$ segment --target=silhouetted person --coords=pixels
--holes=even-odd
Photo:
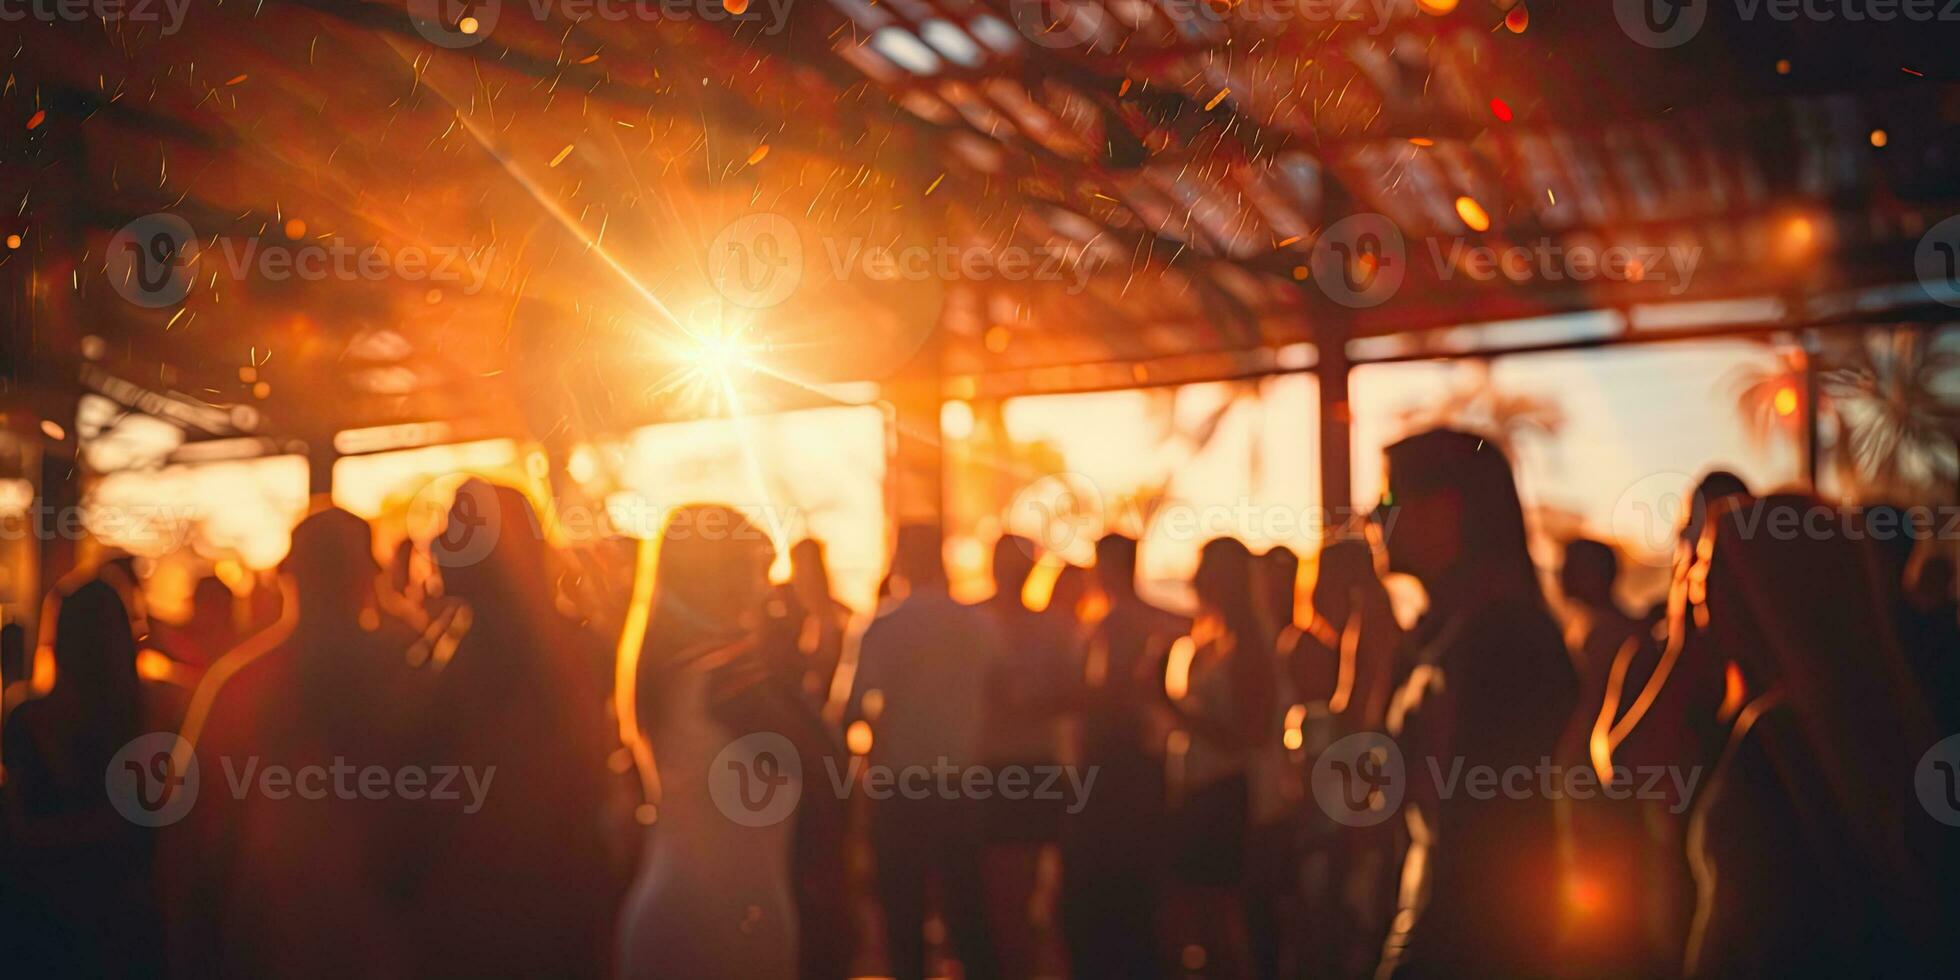
[[[1919,545],[1940,529],[1915,520],[1912,510],[1888,504],[1873,504],[1848,516],[1852,532],[1868,543],[1880,562],[1879,581],[1893,596],[1900,651],[1915,675],[1943,731],[1960,730],[1960,622],[1956,622],[1953,561],[1945,551]]]
[[[1583,876],[1585,888],[1613,896],[1613,901],[1594,901],[1570,955],[1583,960],[1586,971],[1615,970],[1651,972],[1665,969],[1672,964],[1643,952],[1656,930],[1649,921],[1658,912],[1646,886],[1650,871],[1641,801],[1594,798],[1569,803],[1575,876]],[[1579,680],[1579,699],[1556,756],[1562,764],[1579,765],[1590,759],[1589,740],[1605,708],[1609,677],[1616,659],[1653,645],[1647,624],[1623,612],[1614,594],[1619,562],[1610,546],[1587,538],[1567,543],[1559,576],[1567,647]]]
[[[1247,925],[1255,969],[1260,977],[1270,978],[1297,972],[1304,945],[1300,920],[1302,823],[1298,820],[1302,786],[1282,739],[1283,716],[1299,698],[1286,669],[1277,638],[1294,632],[1299,558],[1288,546],[1275,545],[1257,557],[1252,580],[1261,600],[1264,635],[1276,638],[1268,670],[1275,684],[1271,707],[1278,712],[1269,731],[1255,742],[1249,768],[1249,802],[1248,873],[1246,881]]]
[[[1302,764],[1308,766],[1338,738],[1361,732],[1382,732],[1400,673],[1397,658],[1404,639],[1387,591],[1377,573],[1375,555],[1367,539],[1332,540],[1321,548],[1311,597],[1311,615],[1304,627],[1284,631],[1278,645],[1305,711],[1301,723]],[[1392,821],[1366,827],[1348,827],[1324,818],[1317,808],[1308,807],[1305,848],[1307,941],[1302,951],[1309,974],[1355,975],[1374,966],[1392,909],[1396,833]]]
[[[1054,624],[1054,628],[1066,635],[1066,646],[1071,656],[1079,653],[1078,647],[1086,631],[1087,625],[1084,620],[1094,588],[1094,578],[1090,569],[1076,564],[1063,564],[1058,571],[1043,611]]]
[[[850,624],[851,610],[834,597],[821,543],[814,539],[803,539],[790,548],[790,578],[786,589],[797,617],[795,645],[805,664],[803,688],[814,703],[821,705],[828,697],[842,654],[845,636]]]
[[[181,624],[158,623],[156,642],[174,660],[200,671],[206,670],[237,643],[240,638],[235,627],[235,597],[229,587],[214,575],[199,579],[193,589],[189,618]]]
[[[0,691],[5,691],[7,687],[26,678],[29,670],[26,632],[18,622],[9,622],[0,626]]]
[[[1619,571],[1617,558],[1609,545],[1586,538],[1567,543],[1559,580],[1569,617],[1568,644],[1580,680],[1581,706],[1597,706],[1603,699],[1607,676],[1617,653],[1629,641],[1637,641],[1643,631],[1639,622],[1623,611],[1613,593]]]
[[[1284,699],[1275,689],[1278,675],[1251,552],[1237,539],[1217,538],[1204,544],[1193,582],[1199,609],[1191,632],[1173,655],[1169,687],[1184,736],[1185,752],[1173,761],[1172,857],[1182,911],[1195,939],[1222,970],[1244,969],[1246,853],[1255,790],[1252,780],[1270,775],[1255,759],[1269,739],[1278,748]]]
[[[988,704],[987,692],[1002,656],[1000,635],[987,613],[958,603],[949,594],[937,527],[909,524],[899,529],[893,560],[894,589],[904,595],[870,626],[862,639],[849,716],[868,720],[874,736],[868,762],[899,772],[913,766],[949,765],[963,769],[979,763]],[[897,794],[871,803],[878,894],[885,917],[888,967],[899,980],[929,975],[924,929],[928,882],[937,880],[943,918],[967,976],[996,976],[995,955],[984,915],[979,853],[983,839],[980,811],[968,801],[931,794],[916,800]]]
[[[1307,632],[1315,643],[1322,644],[1338,666],[1327,709],[1340,719],[1338,729],[1342,734],[1358,731],[1382,731],[1401,671],[1396,659],[1404,637],[1388,592],[1377,573],[1375,554],[1367,540],[1339,540],[1323,546],[1311,599],[1313,613]]]
[[[1256,579],[1263,597],[1267,634],[1275,636],[1294,625],[1298,574],[1300,565],[1299,557],[1291,548],[1284,545],[1275,545],[1257,557]]]
[[[619,741],[606,716],[606,658],[554,609],[551,557],[530,504],[518,491],[473,480],[460,486],[443,534],[431,542],[431,557],[442,571],[445,593],[466,607],[460,641],[436,678],[420,753],[429,763],[495,768],[494,782],[482,791],[475,814],[431,800],[417,808],[427,835],[410,898],[416,908],[414,970],[424,975],[591,976],[603,974],[620,891],[599,832],[610,782],[606,762]]]
[[[1081,686],[1082,766],[1096,768],[1097,780],[1079,812],[1062,820],[1063,868],[1062,922],[1075,974],[1146,978],[1163,975],[1155,920],[1161,883],[1164,812],[1163,764],[1155,708],[1161,701],[1164,661],[1173,640],[1189,631],[1189,621],[1150,604],[1136,593],[1137,541],[1114,533],[1097,541],[1095,575],[1108,610],[1086,635]]]
[[[7,776],[3,798],[7,850],[0,864],[0,959],[11,977],[159,976],[163,969],[161,920],[152,876],[154,833],[119,814],[104,791],[115,753],[133,738],[174,724],[146,694],[135,668],[136,648],[126,609],[113,586],[93,580],[61,599],[52,641],[57,678],[46,696],[20,704],[6,720],[3,743]],[[163,789],[138,779],[138,790]]]
[[[1935,857],[1940,846],[1951,853],[1950,829],[1932,825],[1911,787],[1918,758],[1938,737],[1891,639],[1886,588],[1869,545],[1847,538],[1837,510],[1812,498],[1782,494],[1760,500],[1768,521],[1781,511],[1800,517],[1803,535],[1748,533],[1716,506],[1685,577],[1701,585],[1670,618],[1671,632],[1698,620],[1709,644],[1739,667],[1744,703],[1729,722],[1725,748],[1695,806],[1689,842],[1701,898],[1690,935],[1686,971],[1691,976],[1934,976],[1947,972],[1950,927],[1933,899],[1951,865]]]
[[[1548,973],[1562,884],[1554,804],[1541,796],[1479,800],[1465,793],[1438,793],[1427,773],[1431,760],[1443,767],[1534,767],[1553,750],[1576,702],[1576,680],[1530,561],[1521,506],[1508,462],[1495,445],[1467,433],[1439,430],[1406,439],[1387,448],[1387,505],[1398,510],[1387,544],[1391,570],[1414,575],[1428,593],[1429,609],[1410,636],[1418,667],[1397,699],[1401,725],[1390,727],[1403,746],[1409,774],[1410,873],[1426,877],[1426,900],[1406,901],[1386,946],[1384,968],[1399,976],[1524,976]]]
[[[419,707],[402,654],[415,635],[393,619],[363,627],[379,575],[368,525],[343,509],[325,509],[297,525],[283,570],[290,581],[295,620],[235,647],[206,671],[197,699],[208,704],[208,715],[187,720],[185,736],[194,740],[205,791],[185,822],[165,831],[174,971],[183,975],[288,977],[327,974],[404,975],[403,905],[397,900],[399,854],[389,802],[361,798],[352,771],[376,765],[392,773],[409,759],[403,745]],[[320,772],[317,781],[295,775],[292,790],[267,790],[254,780],[271,767],[298,774],[313,766]],[[241,798],[228,791],[232,780],[248,788]]]
[[[1047,606],[1038,612],[1027,607],[1025,594],[1036,568],[1037,545],[1027,538],[1005,533],[995,541],[992,565],[995,593],[979,607],[992,618],[1002,642],[1001,656],[991,679],[987,726],[981,748],[982,762],[998,771],[1013,766],[1036,772],[1059,763],[1063,737],[1061,713],[1072,690],[1075,640],[1080,625],[1073,616],[1084,590],[1056,581]],[[990,922],[1004,975],[1031,976],[1038,972],[1042,938],[1032,906],[1037,893],[1042,849],[1057,842],[1063,802],[1060,798],[1009,798],[1007,794],[996,794],[981,802],[987,845],[983,858]]]
[[[1927,553],[1919,563],[1906,594],[1906,616],[1901,628],[1901,643],[1923,685],[1926,697],[1943,732],[1960,730],[1960,606],[1956,605],[1954,560],[1944,553]]]
[[[636,670],[637,721],[651,748],[660,790],[636,880],[619,921],[619,976],[633,980],[765,977],[842,978],[849,972],[851,921],[845,891],[844,803],[829,789],[829,771],[843,772],[836,748],[802,689],[803,669],[794,634],[777,634],[764,621],[773,548],[766,534],[729,507],[692,504],[670,517],[659,546],[655,600]],[[785,752],[796,753],[798,765],[786,765]],[[788,650],[764,649],[780,641]]]
[[[1729,701],[1727,662],[1686,619],[1682,627],[1619,649],[1608,677],[1604,699],[1588,739],[1588,756],[1602,779],[1613,772],[1605,766],[1629,767],[1654,766],[1705,772],[1713,766],[1728,736],[1723,713],[1740,709]],[[1644,886],[1639,891],[1648,933],[1648,958],[1670,964],[1684,945],[1696,894],[1685,852],[1686,808],[1690,801],[1665,796],[1640,800],[1646,837],[1642,860]],[[1715,510],[1733,524],[1754,501],[1739,476],[1717,469],[1704,476],[1689,493],[1689,503],[1676,537],[1673,583],[1661,607],[1664,620],[1670,623],[1688,604],[1691,584],[1685,574],[1694,561],[1696,545]]]

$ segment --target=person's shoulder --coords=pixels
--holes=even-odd
[[[22,702],[6,714],[4,724],[0,724],[0,738],[11,748],[25,748],[30,734],[45,723],[44,718],[47,709],[41,698],[31,698]]]

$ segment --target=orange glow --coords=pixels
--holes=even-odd
[[[56,441],[63,441],[66,437],[65,429],[59,424],[51,420],[42,420],[40,424],[41,431],[50,439]]]
[[[1196,644],[1192,637],[1188,635],[1177,639],[1170,649],[1165,672],[1165,689],[1167,696],[1174,700],[1180,700],[1188,694],[1190,669],[1196,652]]]
[[[1434,16],[1443,16],[1453,11],[1458,6],[1458,0],[1417,0],[1417,6],[1422,12]]]
[[[1746,703],[1748,695],[1740,667],[1735,661],[1728,661],[1725,666],[1725,691],[1722,703],[1718,708],[1717,716],[1720,721],[1726,723],[1732,720],[1739,714]]]
[[[306,222],[298,218],[291,218],[284,223],[284,232],[287,239],[296,240],[304,236],[307,230]]]
[[[1889,140],[1887,132],[1883,129],[1875,129],[1871,131],[1869,138],[1871,145],[1876,148],[1883,148],[1888,144]]]
[[[1024,583],[1020,598],[1023,605],[1033,611],[1040,612],[1046,609],[1052,597],[1053,590],[1066,564],[1051,553],[1042,555]]]
[[[1773,397],[1773,408],[1778,416],[1787,418],[1795,414],[1799,406],[1799,397],[1793,385],[1785,384],[1777,389]]]
[[[1299,751],[1304,745],[1303,725],[1307,717],[1307,706],[1296,703],[1289,708],[1284,720],[1282,739],[1284,747],[1290,751]]]
[[[45,110],[38,110],[30,116],[26,124],[26,129],[30,130],[37,129],[45,119],[46,115]]]
[[[638,542],[632,587],[629,603],[616,647],[615,666],[614,713],[618,721],[621,742],[631,754],[640,779],[644,799],[652,801],[659,799],[660,787],[651,744],[642,735],[637,719],[637,690],[638,662],[654,598],[654,581],[659,543],[657,537],[645,537]],[[643,825],[652,823],[654,812],[649,802],[635,815]]]
[[[6,239],[6,244],[9,249],[18,249],[23,241],[19,234],[9,234]]]
[[[846,741],[847,747],[852,754],[860,756],[867,755],[873,746],[874,740],[872,729],[868,723],[862,720],[857,720],[850,725],[846,733]]]
[[[480,24],[476,17],[470,16],[465,16],[458,23],[458,29],[460,33],[467,35],[473,35],[480,29]]]
[[[1575,878],[1568,883],[1567,898],[1568,904],[1574,913],[1583,918],[1590,918],[1602,909],[1605,903],[1605,890],[1597,881],[1584,878]]]
[[[1787,59],[1779,59],[1775,64],[1776,73],[1780,75],[1788,75],[1791,70],[1791,62]]]
[[[739,16],[746,12],[750,5],[749,0],[723,0],[723,5],[726,11],[733,15]]]
[[[1522,34],[1528,27],[1530,18],[1528,9],[1522,2],[1507,12],[1504,22],[1505,27],[1513,34]]]
[[[967,438],[972,434],[974,426],[974,417],[970,403],[958,399],[945,402],[942,406],[940,416],[941,435],[948,440],[961,440]]]
[[[1455,211],[1468,228],[1476,232],[1484,232],[1490,228],[1490,220],[1483,207],[1475,200],[1466,196],[1459,196],[1455,202]]]
[[[1494,116],[1500,121],[1507,122],[1513,120],[1513,113],[1511,107],[1502,98],[1491,98],[1489,105]]]

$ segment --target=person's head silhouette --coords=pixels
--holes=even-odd
[[[299,619],[308,623],[343,623],[355,620],[371,593],[378,566],[372,554],[372,532],[368,525],[354,514],[339,508],[328,508],[308,516],[293,531],[291,549],[282,567],[292,577]]]
[[[909,592],[944,588],[947,578],[944,563],[942,538],[939,526],[923,523],[901,525],[897,531],[891,568],[892,574],[903,581]]]
[[[472,479],[458,487],[442,532],[429,543],[430,554],[441,571],[444,592],[477,605],[479,616],[517,608],[546,594],[550,587],[548,576],[550,554],[535,511],[523,493],[515,488]],[[522,600],[506,608],[505,600]]]
[[[1376,573],[1374,554],[1366,541],[1348,539],[1334,541],[1322,546],[1311,596],[1311,603],[1315,616],[1337,626],[1345,623],[1355,610],[1357,597],[1383,592],[1383,588]]]
[[[992,572],[995,589],[995,600],[1001,602],[1020,602],[1023,591],[1035,567],[1035,543],[1028,538],[1013,534],[1002,534],[995,542],[992,554]]]
[[[1509,592],[1536,588],[1535,572],[1529,558],[1522,509],[1508,460],[1496,445],[1472,433],[1438,429],[1410,437],[1387,447],[1388,489],[1382,506],[1396,509],[1392,526],[1383,521],[1390,569],[1412,575],[1435,597],[1439,591],[1480,589]]]
[[[1136,539],[1112,532],[1097,540],[1095,571],[1098,583],[1104,594],[1112,601],[1135,594],[1138,546]]]
[[[1254,556],[1244,543],[1235,538],[1220,537],[1210,540],[1201,549],[1199,563],[1193,577],[1193,588],[1201,609],[1223,616],[1228,623],[1236,627],[1256,619],[1257,600],[1253,585]]]
[[[1613,590],[1618,573],[1618,560],[1611,547],[1599,541],[1581,538],[1567,544],[1560,574],[1560,590],[1567,600],[1594,609],[1605,609],[1614,605]]]
[[[1276,632],[1293,624],[1300,561],[1298,555],[1286,545],[1275,545],[1259,556],[1255,577],[1259,585],[1265,608],[1270,618],[1269,628]]]
[[[1717,469],[1704,474],[1690,493],[1688,512],[1684,515],[1680,535],[1681,542],[1690,549],[1699,538],[1711,507],[1715,504],[1732,497],[1747,497],[1750,493],[1749,488],[1739,476],[1729,470]]]
[[[769,590],[768,572],[776,554],[768,535],[733,508],[716,504],[691,504],[674,509],[662,531],[655,574],[661,617],[679,617],[718,633],[751,626]]]

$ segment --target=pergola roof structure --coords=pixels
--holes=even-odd
[[[1788,22],[1716,8],[1691,41],[1650,49],[1603,4],[1147,0],[741,0],[652,3],[502,0],[465,6],[412,0],[237,0],[188,8],[180,25],[124,19],[11,25],[0,58],[0,233],[21,237],[1,258],[9,381],[21,391],[67,390],[85,373],[277,435],[468,416],[479,425],[563,437],[721,410],[685,370],[703,336],[738,335],[763,369],[752,399],[765,408],[821,403],[835,383],[887,378],[907,364],[994,394],[1068,383],[1077,367],[1118,364],[1133,381],[1167,380],[1153,362],[1193,376],[1228,373],[1243,353],[1653,301],[1823,294],[1912,281],[1915,241],[1948,213],[1960,180],[1960,71],[1937,24]],[[1465,273],[1457,246],[1670,244],[1702,255],[1695,281],[1484,280]],[[183,217],[203,247],[190,295],[159,310],[126,303],[103,272],[118,228],[157,211]],[[1332,301],[1315,283],[1314,251],[1329,227],[1355,214],[1385,215],[1407,240],[1406,280],[1389,302],[1358,308]],[[730,303],[722,254],[731,227],[758,214],[789,223],[802,246],[802,278],[775,304]],[[253,249],[338,246],[449,254],[469,275],[275,279],[252,271]],[[901,253],[1034,257],[1050,274],[883,274],[859,259],[880,247]]]

